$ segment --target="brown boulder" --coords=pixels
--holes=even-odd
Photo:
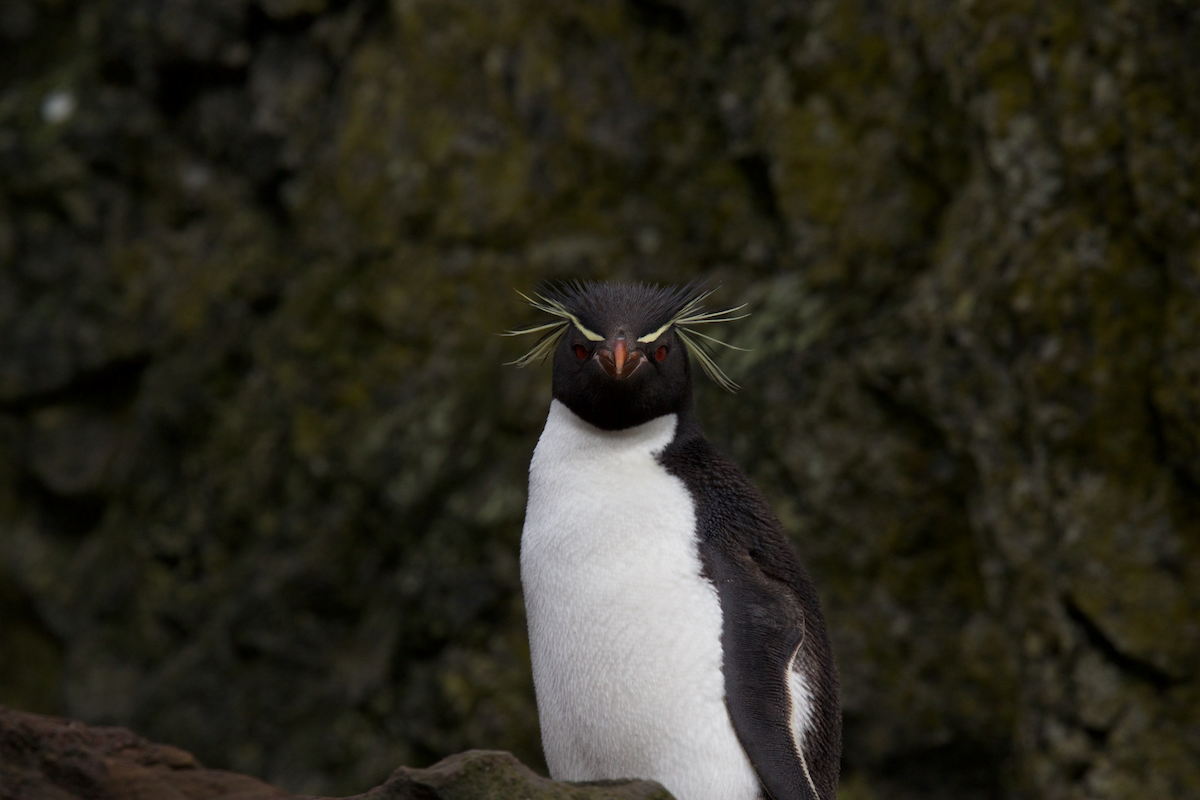
[[[202,766],[192,754],[177,747],[150,742],[123,728],[90,726],[71,720],[16,711],[0,707],[0,800],[279,800],[298,797],[250,776]],[[473,798],[500,798],[594,800],[669,800],[670,795],[654,782],[636,781],[573,784],[559,783],[539,776],[507,752],[474,750],[452,756],[426,769],[399,768],[384,784],[347,800],[469,800]]]

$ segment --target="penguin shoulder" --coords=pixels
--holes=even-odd
[[[667,470],[679,477],[691,492],[696,506],[698,534],[703,548],[721,551],[728,557],[747,560],[771,579],[784,582],[795,592],[804,593],[807,576],[792,544],[765,496],[738,464],[719,450],[701,434],[695,431],[682,433],[662,453],[660,459]]]

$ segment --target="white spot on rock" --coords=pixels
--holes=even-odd
[[[44,98],[41,105],[41,114],[44,121],[50,124],[62,124],[71,118],[77,109],[77,101],[75,96],[70,90],[60,89],[48,93]]]

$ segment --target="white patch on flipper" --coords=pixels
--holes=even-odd
[[[813,711],[813,695],[806,679],[795,663],[803,643],[803,637],[788,665],[789,689],[789,696],[791,707],[791,730],[794,744],[806,778],[815,798],[820,796],[812,777],[804,750],[807,734],[811,730]]]
[[[682,481],[665,470],[655,457],[672,441],[678,419],[672,414],[624,431],[604,432],[584,422],[555,400],[531,463],[529,499],[521,549],[521,569],[544,751],[552,777],[562,780],[655,778],[681,800],[757,800],[760,783],[735,734],[725,705],[721,647],[722,617],[715,587],[702,577],[696,538],[694,502]]]

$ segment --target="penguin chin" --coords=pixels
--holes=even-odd
[[[580,418],[600,429],[610,431],[625,430],[666,415],[681,412],[684,402],[671,402],[672,396],[663,392],[662,381],[656,381],[652,370],[642,369],[635,375],[614,379],[602,374],[582,383],[574,383],[556,388],[554,396]]]

